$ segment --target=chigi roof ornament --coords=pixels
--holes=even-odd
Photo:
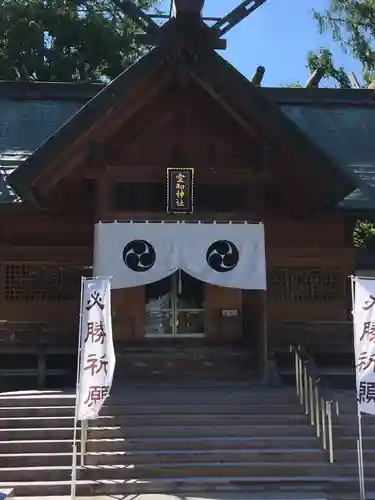
[[[212,49],[216,49],[222,50],[226,48],[226,40],[222,39],[222,36],[247,17],[259,7],[264,4],[267,0],[244,0],[236,7],[224,17],[205,17],[203,14],[205,0],[171,0],[170,11],[169,15],[157,14],[147,14],[141,9],[131,0],[117,0],[118,6],[142,29],[143,33],[138,34],[137,39],[138,43],[154,46],[161,45],[165,43],[175,42],[184,38],[194,38],[198,46],[210,44]],[[178,27],[172,28],[169,21],[177,23]],[[160,23],[156,22],[164,20],[168,22]],[[203,36],[196,36],[199,32]]]

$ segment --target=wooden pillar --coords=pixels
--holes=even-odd
[[[124,344],[143,340],[144,336],[145,291],[145,287],[136,287],[112,290],[112,306],[113,324],[114,338],[115,342]]]
[[[245,290],[242,292],[243,300],[243,338],[245,346],[252,350],[254,354],[255,371],[258,378],[263,379],[268,377],[269,365],[269,356],[267,338],[267,321],[266,298],[266,291],[254,290]]]
[[[205,284],[205,294],[204,307],[206,312],[207,338],[208,342],[218,343],[222,342],[227,343],[231,342],[236,343],[241,339],[242,323],[241,319],[242,311],[242,302],[241,295],[242,291],[238,289],[223,287],[207,284]],[[232,316],[227,318],[222,316],[222,310],[237,310],[238,316]]]

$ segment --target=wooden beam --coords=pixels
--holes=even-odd
[[[140,33],[135,34],[135,40],[137,44],[143,45],[154,46],[159,46],[162,42],[162,38],[159,33],[154,34]],[[223,39],[218,39],[214,41],[212,48],[215,50],[226,50],[227,46],[227,40]]]
[[[258,66],[254,75],[252,79],[252,83],[256,86],[260,87],[265,73],[265,68],[262,66]]]
[[[137,112],[131,120],[131,125],[128,130],[121,127],[111,138],[105,145],[107,165],[108,163],[118,163],[118,156],[122,154],[132,145],[152,128],[156,126],[162,126],[171,116],[174,110],[173,106],[166,106],[164,99],[160,99],[155,102],[151,101]]]
[[[219,30],[220,36],[222,36],[229,31],[247,17],[258,8],[264,4],[267,0],[243,0],[240,5],[236,7],[229,13],[212,26],[213,29]]]
[[[204,221],[208,222],[219,221],[238,221],[259,222],[260,218],[256,214],[244,213],[245,212],[238,213],[216,212],[217,213],[207,212],[202,212],[196,211],[192,214],[168,214],[164,212],[157,213],[153,212],[135,212],[131,211],[127,212],[111,212],[106,219],[102,219],[103,222],[116,221],[120,222],[133,220],[142,221],[167,221],[169,220],[174,221],[178,220],[191,221]]]
[[[325,69],[321,67],[319,67],[311,74],[305,86],[307,88],[318,88],[321,80],[325,75]]]
[[[244,165],[244,168],[237,168],[221,166],[214,170],[200,168],[197,172],[200,181],[216,184],[236,184],[239,182],[268,182],[273,180],[273,176],[269,174],[261,174],[253,173],[261,167],[254,167],[253,171],[251,165]],[[167,165],[150,166],[140,165],[136,166],[122,165],[106,165],[106,172],[110,181],[130,182],[146,182],[158,180],[164,181]],[[87,168],[83,174],[85,179],[99,179],[101,174],[97,169],[91,168]]]
[[[214,98],[235,121],[241,125],[241,126],[251,138],[256,140],[259,144],[264,145],[264,139],[258,134],[254,128],[250,126],[248,122],[244,119],[224,100],[221,97],[215,90],[204,82],[195,72],[191,71],[190,74],[192,78]]]
[[[15,263],[20,262],[41,263],[76,264],[88,265],[91,263],[92,253],[92,248],[87,246],[52,245],[40,246],[22,246],[0,245],[0,257],[3,263]]]

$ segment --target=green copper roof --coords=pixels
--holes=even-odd
[[[281,108],[318,146],[324,150],[347,171],[359,188],[342,201],[342,206],[348,208],[364,209],[375,206],[375,106],[372,102],[364,106],[340,106],[335,103],[316,106],[308,105],[282,105]]]

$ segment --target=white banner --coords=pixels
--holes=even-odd
[[[368,279],[354,278],[354,308],[353,313],[356,375],[357,389],[357,400],[361,412],[369,414],[375,415],[375,279]]]
[[[97,418],[101,408],[111,389],[115,365],[115,354],[113,344],[111,313],[111,294],[110,279],[84,279],[82,286],[80,334],[80,343],[81,351],[78,384],[76,398],[76,416],[77,420],[89,420]]]
[[[204,282],[219,286],[241,289],[266,290],[266,272],[264,226],[260,223],[159,223],[114,222],[95,224],[94,253],[94,273],[100,275],[109,275],[113,277],[112,288],[121,288],[141,286],[158,281],[172,274],[179,269]]]

